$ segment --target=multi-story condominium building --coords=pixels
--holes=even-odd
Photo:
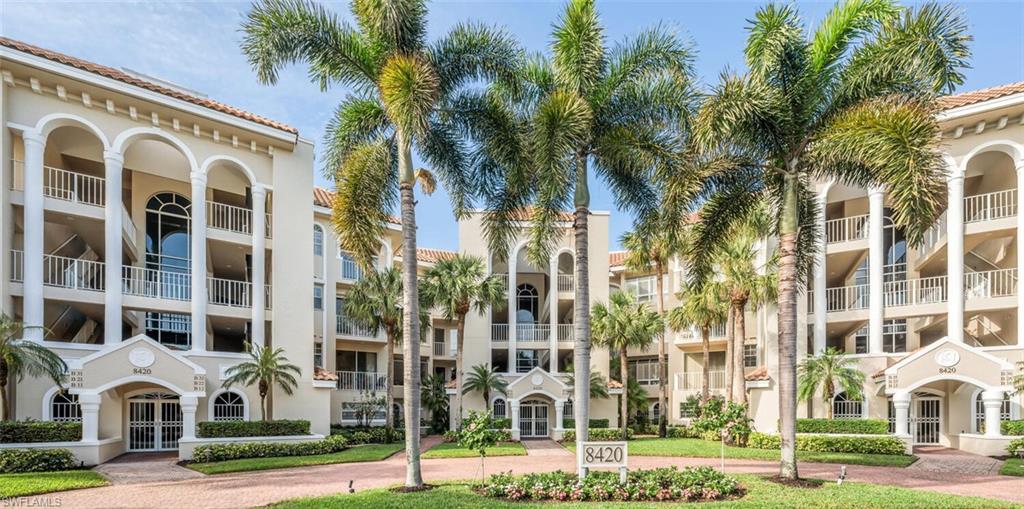
[[[361,401],[394,385],[395,406],[370,419],[375,424],[402,406],[401,375],[388,383],[384,333],[370,330],[345,314],[346,293],[366,272],[340,247],[331,225],[331,193],[313,185],[313,146],[290,127],[214,101],[183,87],[128,71],[112,69],[0,37],[0,219],[0,298],[4,313],[28,324],[24,337],[57,352],[70,366],[63,390],[49,379],[28,377],[14,384],[11,408],[16,418],[82,421],[84,437],[73,449],[84,462],[101,462],[123,452],[194,448],[196,421],[264,418],[255,387],[223,387],[226,369],[244,360],[246,342],[278,348],[303,371],[294,396],[273,391],[268,418],[310,420],[313,433],[327,433],[331,424],[356,425]],[[1018,191],[1024,168],[1024,83],[943,98],[942,145],[949,167],[947,206],[920,246],[910,247],[890,219],[885,189],[864,190],[822,181],[817,188],[825,214],[817,220],[824,233],[818,267],[799,309],[801,356],[835,347],[854,357],[867,376],[861,402],[840,393],[831,404],[837,418],[888,418],[892,432],[915,444],[939,444],[995,455],[1006,445],[997,422],[1020,416],[1021,397],[1010,388],[1015,362],[1024,360],[1024,301],[1017,282],[1024,255],[1016,246],[1024,228]],[[511,420],[515,438],[560,437],[572,415],[573,308],[577,285],[589,285],[591,304],[606,301],[610,292],[621,288],[648,302],[655,298],[655,276],[625,269],[623,252],[610,252],[609,213],[593,212],[590,221],[590,281],[576,281],[570,214],[550,260],[538,267],[525,256],[526,223],[509,253],[491,254],[483,240],[480,212],[458,223],[459,252],[480,257],[507,288],[507,306],[468,316],[463,367],[490,365],[510,381],[506,394],[466,394],[463,411],[488,409]],[[725,325],[712,329],[710,364],[704,367],[697,331],[668,331],[669,407],[658,408],[657,346],[629,351],[629,372],[650,395],[649,417],[685,423],[684,400],[699,393],[702,370],[709,369],[712,391],[725,389]],[[776,308],[747,309],[742,367],[756,428],[774,432],[778,418]],[[434,315],[421,347],[422,372],[454,379],[454,324]],[[376,268],[400,264],[401,230],[396,219],[382,240]],[[591,415],[616,425],[621,384],[609,381],[611,397],[590,401]],[[666,307],[675,307],[686,265],[673,260],[665,277]],[[612,356],[605,348],[592,349],[592,369],[610,380]],[[423,247],[417,257],[422,271],[455,253]],[[825,416],[824,402],[811,401],[800,405],[802,416]],[[408,360],[395,348],[394,373]],[[766,261],[775,242],[769,238],[759,253]]]

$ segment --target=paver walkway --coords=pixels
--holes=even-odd
[[[541,440],[523,440],[521,443],[527,451],[528,456],[571,456],[573,454],[554,441],[549,439],[543,439]]]
[[[109,462],[95,467],[94,470],[104,476],[113,484],[133,484],[183,480],[201,478],[205,476],[201,473],[177,465],[178,457],[177,452],[170,452],[166,453],[131,453],[120,456]]]
[[[112,486],[47,495],[51,501],[59,496],[62,507],[85,508],[239,508],[260,506],[292,498],[345,493],[351,479],[357,491],[401,484],[405,475],[405,456],[400,453],[384,461],[327,465],[210,476],[182,481]],[[947,472],[883,467],[848,466],[847,481],[892,485],[939,492],[1001,499],[1024,504],[1024,481],[1017,477],[982,475],[951,475]],[[486,472],[509,471],[518,474],[532,472],[575,469],[573,455],[555,456],[486,457]],[[479,475],[480,461],[476,458],[422,460],[423,476],[429,482],[466,479]],[[678,458],[634,456],[630,458],[630,468],[650,468],[664,466],[719,466],[720,459],[713,458]],[[725,468],[728,473],[775,474],[778,468],[777,462],[746,460],[725,460]],[[832,464],[800,463],[801,476],[834,480],[841,466]]]
[[[989,457],[974,454],[963,451],[941,447],[916,447],[913,452],[918,455],[920,459],[908,468],[914,470],[960,475],[964,474],[973,475],[997,475],[1003,462]],[[1024,481],[1022,481],[1021,489],[1024,489]]]

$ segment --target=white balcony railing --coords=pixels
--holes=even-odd
[[[102,262],[50,255],[45,255],[43,259],[43,284],[46,286],[95,291],[104,291],[105,286],[104,269],[104,263]]]
[[[675,374],[675,390],[686,391],[698,391],[702,389],[702,381],[703,373],[699,371],[693,372],[684,372]],[[716,370],[708,372],[709,378],[709,389],[714,390],[726,388],[726,371]]]
[[[966,197],[964,197],[964,222],[969,223],[1016,216],[1017,212],[1017,189],[1010,189]]]
[[[24,255],[23,251],[17,250],[11,250],[11,282],[23,282],[24,272]]]
[[[516,324],[516,338],[517,342],[549,342],[551,329],[549,324]]]
[[[918,248],[918,256],[923,257],[930,252],[945,239],[947,228],[947,215],[944,211],[934,224],[926,230],[923,241]]]
[[[358,263],[355,258],[349,253],[343,252],[340,256],[340,264],[341,278],[350,281],[359,281],[365,276],[366,272]],[[372,260],[372,265],[377,266],[378,262],[378,258],[374,257]]]
[[[210,304],[247,308],[252,306],[252,300],[251,296],[252,286],[249,282],[210,277],[207,279],[208,287],[208,298]]]
[[[826,291],[826,312],[845,311],[863,309],[869,308],[869,298],[870,294],[869,285],[857,285],[829,288]],[[813,302],[813,292],[809,292],[809,302]],[[818,310],[812,310],[814,313]]]
[[[557,281],[558,285],[557,287],[559,292],[574,292],[574,274],[558,274]]]
[[[174,300],[189,300],[191,296],[191,274],[184,272],[174,272],[131,266],[125,266],[123,270],[123,294],[144,297]]]
[[[336,320],[336,333],[340,335],[349,336],[371,338],[376,337],[376,334],[371,328],[367,327],[348,317],[344,316],[338,316]]]
[[[965,297],[969,299],[976,298],[987,298],[1012,296],[1017,294],[1017,288],[1018,276],[1016,268],[966,273],[964,283]]]
[[[388,387],[387,379],[386,375],[373,372],[335,371],[338,378],[338,389],[362,392],[373,392],[386,391]]]
[[[883,299],[885,307],[896,307],[942,303],[948,301],[948,276],[938,276],[885,282],[883,286]],[[964,299],[969,300],[983,298],[996,298],[1016,295],[1018,278],[1017,268],[977,272],[964,273]],[[869,289],[868,284],[827,289],[828,303],[827,312],[844,311],[869,308]],[[813,292],[809,292],[808,302],[813,304]]]
[[[49,166],[43,166],[43,193],[45,197],[76,203],[101,207],[105,205],[105,179],[103,178]],[[14,174],[12,180],[12,189],[24,191],[24,165],[22,161],[14,160]]]
[[[252,209],[211,201],[207,203],[207,223],[209,227],[248,235],[252,233]]]
[[[509,328],[508,324],[491,324],[491,339],[492,343],[507,343],[509,339]]]
[[[575,335],[574,334],[574,324],[558,324],[557,327],[558,342],[574,342]]]
[[[438,342],[434,341],[433,344],[433,357],[441,357],[446,356],[445,343],[443,342]]]
[[[121,210],[122,220],[122,228],[130,243],[134,245],[138,235],[137,228],[130,215],[126,207],[122,204]]]
[[[268,284],[264,284],[264,295],[265,309],[272,309],[272,300],[273,294],[272,289],[272,285]]]
[[[934,276],[936,277],[921,278],[886,282],[883,286],[884,306],[893,307],[947,302],[947,276]]]
[[[840,218],[826,221],[825,226],[825,232],[827,243],[835,243],[867,239],[868,233],[869,215],[862,215]]]
[[[508,289],[508,274],[506,273],[492,273],[491,276],[492,277],[499,279],[502,283],[504,288]]]

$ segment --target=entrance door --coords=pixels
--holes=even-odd
[[[176,395],[156,392],[134,397],[128,400],[128,451],[156,451],[177,450],[183,426],[181,409]]]
[[[548,404],[544,402],[534,400],[521,403],[519,413],[520,417],[520,421],[519,425],[521,438],[530,438],[545,437],[549,436],[548,429]]]
[[[940,398],[934,397],[920,397],[915,400],[913,408],[914,414],[911,419],[913,439],[915,445],[930,445],[939,444],[939,438],[941,430],[940,422],[941,408]]]

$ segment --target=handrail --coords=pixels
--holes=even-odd
[[[387,390],[388,383],[386,374],[371,372],[343,371],[335,371],[338,378],[338,390],[350,390],[362,392],[371,392]]]
[[[207,278],[209,304],[247,308],[252,306],[252,299],[251,295],[252,285],[250,282],[211,277]]]
[[[964,223],[969,223],[1015,216],[1017,212],[1017,188],[964,197]]]
[[[248,235],[252,233],[252,210],[248,208],[218,202],[210,201],[207,204],[207,225],[212,228],[224,230]]]
[[[191,300],[191,274],[184,272],[175,272],[132,266],[124,266],[122,275],[123,294],[128,295],[175,300]]]
[[[864,215],[852,216],[829,220],[825,222],[825,232],[827,244],[867,239],[868,235],[869,215],[864,213]]]
[[[557,288],[559,292],[574,292],[574,274],[557,274]]]
[[[947,213],[943,212],[937,219],[935,223],[926,230],[922,243],[918,248],[918,256],[923,257],[944,240],[947,230]]]
[[[43,284],[46,286],[95,291],[104,291],[105,285],[105,264],[101,262],[53,255],[43,255]]]
[[[496,343],[507,343],[509,339],[509,324],[492,323],[491,326],[491,342]]]
[[[516,324],[516,340],[519,342],[547,342],[550,338],[550,324]]]
[[[371,338],[376,337],[376,333],[370,328],[357,322],[358,321],[345,316],[341,315],[336,317],[336,333],[341,335]]]

